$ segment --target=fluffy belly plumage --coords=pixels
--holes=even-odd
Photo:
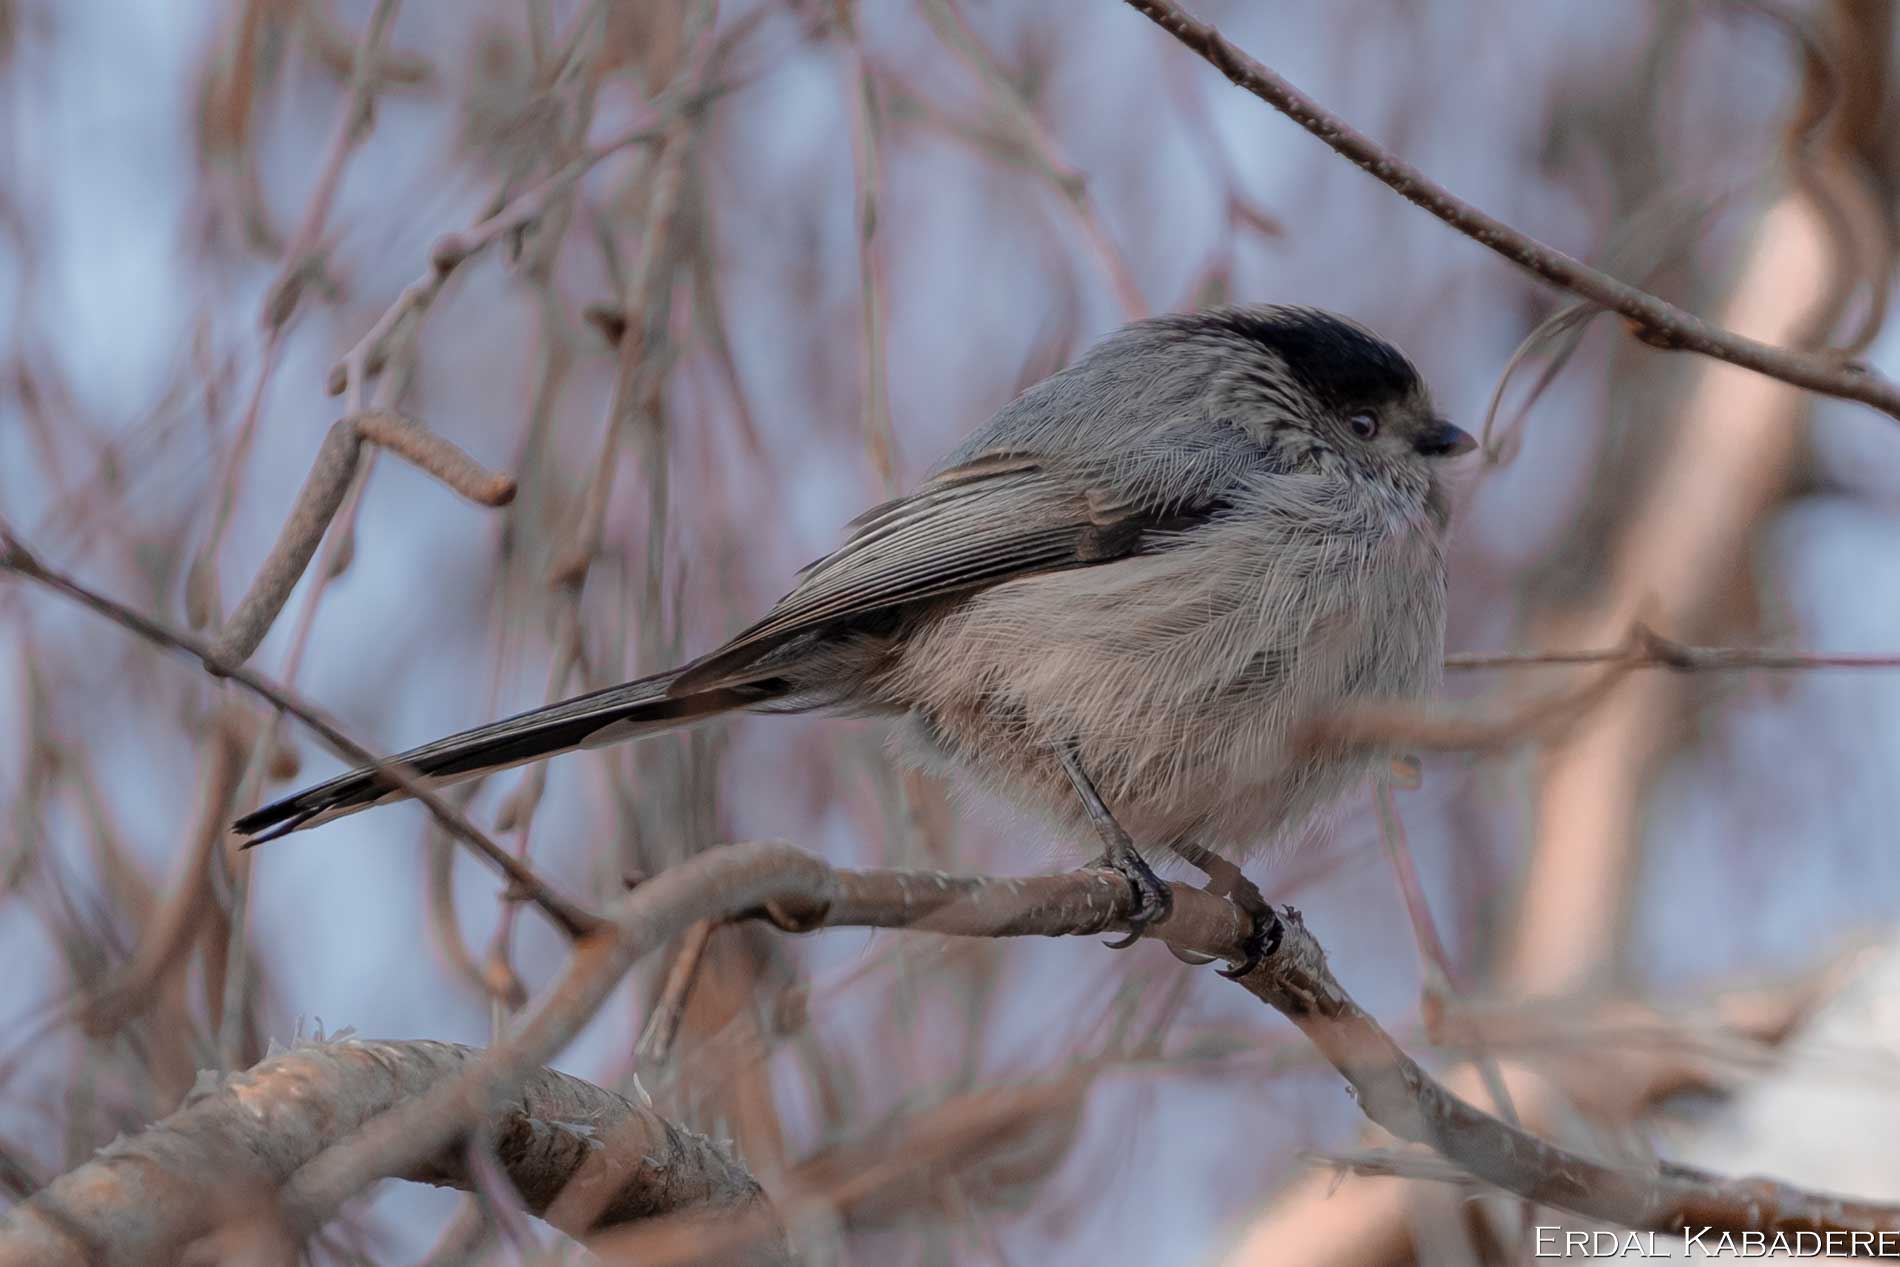
[[[1312,749],[1304,742],[1302,723],[1359,700],[1417,696],[1435,681],[1443,602],[1427,560],[1401,558],[1391,551],[1360,552],[1369,567],[1264,573],[1243,585],[1204,566],[1222,555],[1183,547],[1104,569],[1028,577],[980,594],[916,628],[880,691],[910,714],[902,736],[908,755],[927,767],[962,774],[1039,817],[1084,849],[1097,841],[1056,754],[1069,744],[1119,823],[1146,850],[1185,840],[1240,857],[1288,840],[1318,812],[1356,786],[1387,753]],[[1418,569],[1426,563],[1419,585],[1393,585],[1381,568]],[[1392,639],[1394,618],[1425,636]],[[1043,618],[1051,610],[1066,613],[1060,624]]]

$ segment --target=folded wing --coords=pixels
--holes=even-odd
[[[1053,471],[1033,456],[991,453],[947,470],[908,495],[874,508],[852,522],[853,533],[839,549],[805,569],[798,584],[762,620],[679,674],[671,689],[682,694],[746,680],[749,668],[772,650],[812,633],[847,630],[855,621],[1039,573],[1105,563],[1154,547],[1169,533],[1188,529],[1217,511],[1223,503],[1210,499],[1194,505],[1140,506],[1122,496]]]

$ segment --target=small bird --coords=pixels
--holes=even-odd
[[[1439,683],[1444,642],[1448,505],[1442,462],[1474,448],[1472,437],[1436,415],[1424,380],[1400,351],[1358,323],[1315,308],[1256,304],[1134,321],[1004,407],[909,493],[867,511],[759,622],[690,664],[437,740],[390,759],[433,784],[448,784],[570,751],[653,734],[731,711],[872,714],[896,717],[902,749],[925,767],[978,782],[1068,834],[1095,833],[1139,899],[1130,940],[1169,911],[1170,897],[1140,851],[1169,850],[1216,876],[1238,876],[1230,861],[1286,838],[1394,755],[1371,746],[1314,746],[1299,737],[1302,724],[1359,704],[1417,699]],[[255,843],[405,796],[376,766],[335,777],[250,813],[234,825]],[[1256,922],[1266,910],[1247,884]]]

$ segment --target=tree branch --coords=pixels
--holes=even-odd
[[[268,1219],[274,1192],[297,1168],[368,1122],[482,1058],[476,1049],[432,1041],[383,1042],[349,1041],[305,1044],[221,1081],[206,1073],[179,1111],[50,1184],[0,1221],[0,1267],[127,1267],[177,1261],[190,1244]],[[678,1127],[615,1093],[553,1070],[537,1069],[499,1104],[485,1131],[493,1157],[526,1207],[574,1237],[663,1214],[689,1228],[696,1221],[740,1219],[762,1231],[744,1262],[759,1265],[792,1261],[763,1192],[742,1166],[712,1141]],[[467,1139],[459,1138],[387,1176],[469,1191],[473,1186]]]
[[[1569,666],[1613,663],[1628,668],[1662,668],[1677,672],[1727,671],[1750,669],[1773,670],[1805,670],[1828,669],[1868,670],[1900,668],[1900,653],[1822,653],[1764,648],[1695,646],[1670,639],[1639,624],[1625,646],[1561,651],[1451,654],[1445,658],[1445,669],[1461,671],[1529,667]]]
[[[256,651],[290,597],[340,508],[361,466],[363,445],[372,444],[396,454],[468,499],[489,507],[505,506],[516,494],[514,479],[486,469],[464,451],[419,423],[388,410],[372,409],[337,420],[325,437],[284,525],[249,588],[219,632],[213,650],[219,660],[242,664]]]
[[[304,724],[347,762],[379,765],[379,775],[421,802],[449,833],[488,860],[505,875],[521,896],[539,906],[569,937],[577,937],[596,926],[598,918],[553,889],[529,867],[493,841],[427,783],[403,767],[390,764],[347,735],[333,718],[290,688],[244,665],[223,659],[209,642],[138,612],[43,564],[0,522],[0,572],[11,572],[65,595],[155,645],[196,658],[210,674],[233,681]]]
[[[1864,403],[1900,420],[1900,386],[1864,365],[1836,354],[1799,352],[1751,339],[1714,324],[1597,269],[1506,224],[1452,193],[1345,122],[1171,0],[1127,0],[1128,4],[1161,27],[1237,85],[1256,96],[1403,197],[1536,277],[1621,315],[1639,340],[1658,348],[1699,353],[1823,395]]]
[[[424,1176],[498,1105],[521,1102],[550,1059],[584,1026],[634,963],[702,919],[764,918],[790,931],[851,925],[903,927],[969,936],[1068,936],[1123,931],[1136,897],[1119,874],[1095,870],[1021,879],[835,869],[788,844],[752,843],[716,847],[641,884],[609,910],[600,929],[579,941],[567,966],[514,1032],[480,1055],[462,1052],[379,1115],[359,1114],[346,1139],[300,1166],[283,1189],[281,1215],[292,1235],[309,1231],[370,1182],[389,1175]],[[1296,911],[1284,908],[1280,944],[1239,983],[1292,1021],[1347,1080],[1367,1117],[1396,1137],[1430,1147],[1470,1175],[1530,1200],[1637,1230],[1677,1233],[1687,1229],[1781,1232],[1900,1232],[1900,1208],[1806,1191],[1765,1178],[1731,1179],[1675,1165],[1646,1170],[1614,1166],[1562,1149],[1476,1109],[1427,1073],[1345,992]],[[1232,961],[1244,954],[1247,918],[1232,904],[1200,889],[1175,885],[1173,913],[1150,932],[1178,949]],[[10,1242],[0,1238],[0,1267],[28,1260],[6,1257]]]

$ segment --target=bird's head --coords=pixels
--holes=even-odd
[[[1475,448],[1474,438],[1439,415],[1421,375],[1399,349],[1356,322],[1312,307],[1256,305],[1218,308],[1176,318],[1191,337],[1226,344],[1234,354],[1222,358],[1209,403],[1248,431],[1262,447],[1286,457],[1293,465],[1336,470],[1389,488],[1402,495],[1435,500],[1441,464]]]

